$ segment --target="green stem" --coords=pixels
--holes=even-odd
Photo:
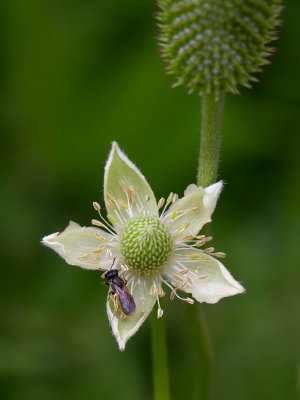
[[[205,187],[215,182],[217,178],[218,167],[219,163],[219,154],[221,142],[221,128],[223,112],[224,100],[225,95],[221,93],[220,99],[216,102],[213,95],[209,95],[203,96],[202,103],[201,135],[200,142],[199,167],[198,166],[197,185]]]
[[[219,158],[219,154],[221,142],[221,128],[223,112],[224,100],[225,95],[222,94],[217,102],[212,95],[203,96],[202,103],[201,135],[198,173],[197,178],[197,185],[205,187],[217,181]],[[192,307],[187,307],[187,316],[197,358],[198,365],[197,369],[195,399],[206,400],[210,398],[210,392],[212,373],[213,361],[211,344],[210,343],[208,330],[206,325],[203,307],[201,304],[196,304]]]
[[[197,364],[195,380],[194,396],[195,400],[198,399],[205,400],[210,398],[210,393],[213,363],[212,350],[211,344],[204,313],[203,306],[202,304],[195,304],[192,306],[187,304],[186,307],[187,320],[194,345],[195,352],[197,359]]]
[[[152,357],[152,364],[153,382],[154,400],[169,400],[170,397],[169,392],[169,376],[167,354],[166,326],[164,317],[158,319],[154,312],[152,315],[151,325]]]

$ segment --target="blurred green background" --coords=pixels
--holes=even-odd
[[[103,170],[112,140],[116,140],[146,176],[158,198],[172,191],[182,194],[187,185],[195,180],[199,139],[199,98],[187,96],[184,89],[170,90],[172,79],[165,75],[155,39],[157,32],[154,21],[155,1],[51,0],[2,0],[0,7],[1,152],[1,277],[0,398],[13,400],[58,399],[152,399],[149,321],[129,342],[126,351],[121,354],[111,334],[105,311],[106,288],[102,286],[99,273],[68,266],[55,254],[39,244],[41,237],[64,228],[71,219],[85,226],[96,216],[91,203],[96,200],[103,204]],[[299,208],[300,201],[299,172],[300,53],[299,38],[300,0],[287,0],[276,55],[252,91],[243,91],[241,96],[227,96],[223,131],[224,135],[220,175],[227,183],[218,205],[212,227],[215,247],[227,253],[226,266],[247,289],[246,295],[224,299],[216,305],[205,307],[215,352],[214,399],[294,399],[297,395],[297,366],[299,342]],[[168,332],[172,399],[190,398],[192,392],[195,357],[185,318],[184,303],[175,300],[166,305]]]

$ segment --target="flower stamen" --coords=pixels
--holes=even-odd
[[[177,290],[174,289],[167,281],[163,280],[161,281],[168,286],[171,290],[170,300],[171,299],[172,301],[175,297],[175,296],[181,300],[185,301],[191,304],[192,304],[194,303],[190,303],[190,301],[192,299],[187,298],[184,298],[180,296],[177,294]],[[174,287],[175,285],[171,282]],[[188,301],[187,299],[188,299],[190,300]]]
[[[115,235],[115,230],[113,226],[107,222],[103,216],[102,216],[101,212],[101,208],[99,203],[95,202],[93,202],[93,205],[94,209],[98,212],[99,216],[104,222],[104,224],[100,223],[102,222],[95,219],[92,220],[92,224],[96,226],[102,226],[106,228],[112,235]],[[100,225],[101,224],[103,225]]]

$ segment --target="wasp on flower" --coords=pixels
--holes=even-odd
[[[108,280],[110,282],[105,282],[106,285],[110,286],[110,290],[108,294],[108,298],[111,297],[114,303],[115,311],[115,315],[120,307],[122,311],[121,317],[131,315],[135,312],[136,306],[134,300],[132,296],[129,292],[126,285],[127,281],[121,278],[117,269],[112,269],[113,264],[109,271],[105,271],[102,277]],[[115,260],[114,258],[113,265]]]
[[[181,297],[177,291],[188,293],[199,302],[215,303],[224,297],[244,292],[244,288],[236,281],[216,257],[223,258],[225,253],[215,252],[213,247],[204,248],[211,237],[198,234],[202,227],[209,222],[222,188],[222,181],[205,188],[189,185],[185,191],[184,197],[179,199],[178,195],[171,193],[166,200],[162,198],[157,202],[153,193],[145,178],[137,168],[126,156],[114,141],[105,169],[104,186],[105,201],[107,212],[107,222],[102,215],[100,205],[95,201],[93,205],[100,218],[91,220],[93,227],[82,227],[72,221],[63,232],[52,234],[43,238],[42,243],[56,251],[69,264],[79,266],[86,269],[109,271],[115,258],[114,274],[106,274],[107,279],[120,278],[113,292],[117,294],[119,289],[128,291],[128,299],[132,298],[130,312],[124,314],[122,304],[119,308],[120,298],[107,297],[107,312],[113,333],[117,340],[120,349],[124,350],[127,340],[136,332],[146,319],[157,302],[158,305],[157,315],[159,319],[163,314],[159,299],[165,295],[162,285],[169,287],[171,300],[176,297],[192,305],[194,301],[191,297]]]

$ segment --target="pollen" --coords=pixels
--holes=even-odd
[[[141,217],[131,221],[124,230],[121,239],[121,252],[125,259],[125,263],[131,268],[142,273],[147,273],[160,270],[167,262],[171,253],[173,244],[171,235],[167,228],[159,219],[150,217]]]

